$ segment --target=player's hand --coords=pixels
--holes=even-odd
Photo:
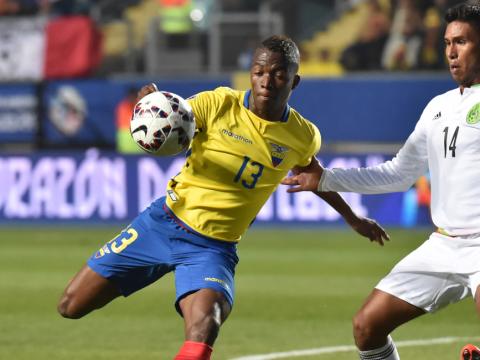
[[[311,164],[306,167],[301,168],[297,167],[292,170],[293,175],[285,178],[280,182],[284,185],[289,185],[294,186],[286,190],[289,193],[293,193],[303,191],[317,191],[318,185],[323,172],[323,169],[316,159],[310,163]]]
[[[139,91],[137,95],[137,102],[145,96],[158,90],[157,86],[153,83],[150,83],[150,84],[143,86]]]
[[[347,221],[354,231],[367,238],[372,242],[376,242],[383,247],[385,241],[389,241],[390,239],[389,235],[386,232],[375,220],[369,218],[363,217],[354,217],[356,218]]]

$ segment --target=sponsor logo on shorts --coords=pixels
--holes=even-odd
[[[102,257],[106,254],[108,254],[110,253],[110,249],[108,247],[108,243],[101,248],[99,249],[95,255],[96,260],[97,259]]]
[[[206,277],[205,276],[204,281],[214,282],[218,283],[223,287],[229,291],[230,291],[230,288],[228,284],[223,280],[216,278],[210,277]]]

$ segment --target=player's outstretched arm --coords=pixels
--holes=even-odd
[[[287,190],[288,192],[311,191],[321,198],[334,208],[356,232],[374,242],[376,242],[383,247],[385,241],[389,241],[389,236],[382,227],[373,220],[365,217],[358,216],[338,193],[334,192],[318,192],[317,189],[323,170],[317,159],[312,158],[312,162],[307,167],[291,169],[294,175],[283,180],[282,184],[295,186]]]
[[[313,191],[314,193],[325,201],[339,213],[341,214],[345,221],[349,224],[351,228],[359,234],[367,238],[372,242],[376,242],[383,247],[385,241],[389,241],[390,237],[382,227],[374,220],[366,217],[358,216],[338,193],[334,192],[321,192]]]

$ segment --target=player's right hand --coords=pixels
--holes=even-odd
[[[281,184],[292,186],[286,191],[289,193],[304,191],[312,191],[316,192],[323,172],[323,169],[316,158],[312,158],[311,162],[308,166],[304,167],[295,167],[292,171],[292,175],[285,178],[281,181]]]
[[[153,83],[150,83],[150,84],[143,86],[139,91],[137,95],[137,102],[145,96],[158,90],[157,86]]]

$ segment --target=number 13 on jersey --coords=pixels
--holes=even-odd
[[[258,162],[252,161],[249,157],[245,156],[243,162],[239,170],[233,180],[235,183],[240,182],[242,186],[248,189],[253,189],[256,185],[263,172],[264,166]]]

